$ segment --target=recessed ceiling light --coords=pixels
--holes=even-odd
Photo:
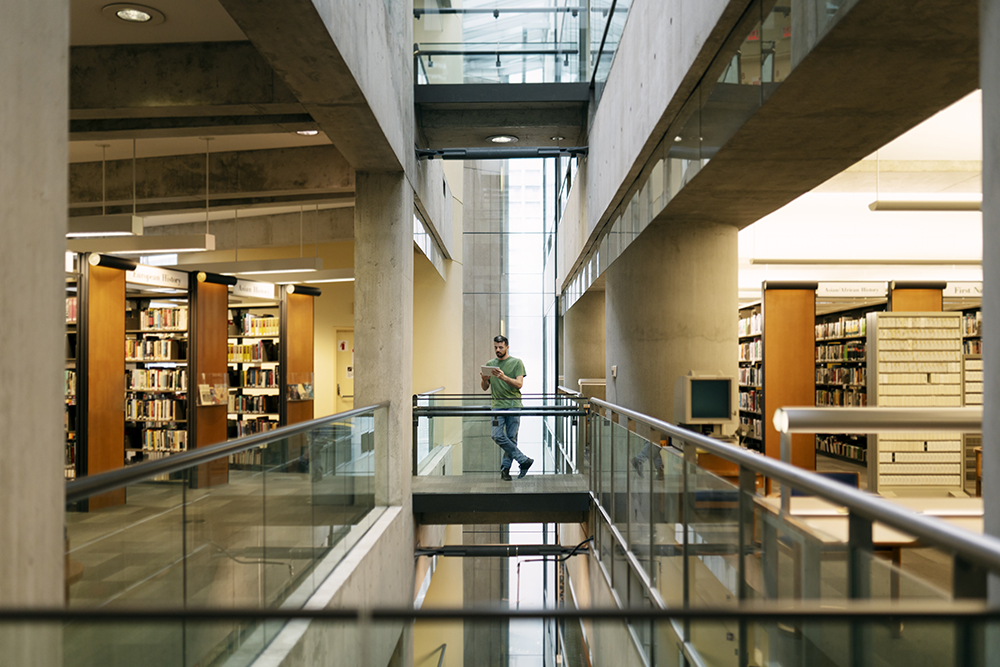
[[[553,141],[560,141],[565,140],[565,137],[561,136],[552,136],[551,139]]]
[[[518,137],[511,135],[495,135],[487,137],[488,140],[494,143],[503,144],[510,143],[514,143],[518,141]]]
[[[148,13],[140,9],[134,8],[126,8],[117,11],[116,14],[120,19],[131,22],[144,23],[152,20],[152,16]]]
[[[165,18],[164,14],[158,10],[154,8],[142,5],[129,3],[113,3],[102,8],[102,14],[107,18],[111,20],[143,25],[156,25],[164,22]]]
[[[317,130],[300,130],[295,133],[302,136],[315,136],[320,132]]]

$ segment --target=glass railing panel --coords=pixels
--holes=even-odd
[[[653,488],[657,474],[662,478],[662,468],[657,469],[654,463],[660,461],[658,451],[654,453],[653,448],[660,449],[648,440],[632,432],[628,432],[628,464],[625,469],[628,480],[628,497],[630,524],[628,536],[628,545],[648,576],[652,579],[654,572],[654,563],[651,551],[652,534]]]
[[[608,20],[609,24],[604,38],[603,49],[600,53],[593,74],[595,97],[598,103],[602,95],[624,28],[628,14],[628,10],[631,3],[629,0],[618,0],[614,4],[614,10],[609,16]]]
[[[611,507],[607,508],[618,531],[627,542],[629,534],[629,518],[628,473],[631,469],[629,453],[630,432],[623,424],[612,422],[611,434],[613,474],[612,484],[613,490]]]
[[[671,446],[653,449],[654,455],[662,461],[663,476],[655,472],[653,490],[654,507],[652,511],[653,525],[651,545],[654,561],[652,568],[653,582],[660,596],[668,606],[679,607],[684,605],[683,520],[682,516],[684,464],[682,454]]]
[[[70,608],[183,606],[184,602],[184,565],[185,485],[180,478],[139,483],[87,501],[66,514],[67,554],[67,603]],[[64,664],[76,666],[107,664],[137,656],[144,650],[156,657],[146,664],[158,665],[177,664],[182,656],[182,627],[178,624],[165,626],[106,623],[102,625],[70,625],[64,633]],[[136,645],[121,642],[123,637],[135,638]]]

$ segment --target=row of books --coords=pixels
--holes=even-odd
[[[187,351],[187,341],[170,339],[162,340],[146,340],[126,339],[125,344],[126,361],[182,361],[186,359]]]
[[[982,336],[982,313],[980,309],[972,313],[964,313],[962,318],[963,334],[967,336]]]
[[[916,362],[921,363],[925,362],[956,361],[960,356],[956,345],[956,350],[950,351],[879,351],[879,362]]]
[[[958,325],[958,321],[952,317],[924,316],[908,316],[888,313],[879,319],[879,330],[881,335],[883,329],[889,328],[904,329],[942,329],[953,331]]]
[[[918,363],[910,362],[884,362],[878,364],[878,371],[880,374],[887,373],[904,373],[911,374],[915,373],[934,374],[943,374],[956,375],[961,372],[961,364],[957,362],[953,363],[927,362]]]
[[[963,341],[963,354],[982,354],[982,340],[978,339],[969,339]]]
[[[880,397],[887,396],[959,396],[962,392],[962,387],[958,384],[934,384],[926,383],[924,384],[911,385],[899,384],[880,384],[878,388],[878,393]]]
[[[815,390],[815,396],[816,406],[837,407],[863,407],[867,406],[867,395],[864,389],[839,389],[825,390]]]
[[[847,318],[842,318],[834,322],[815,324],[815,336],[816,340],[866,335],[866,321],[865,317],[855,319]]]
[[[942,338],[928,339],[926,338],[911,340],[892,339],[880,340],[879,345],[879,351],[957,351],[960,346],[960,342],[957,337],[953,336],[948,338]]]
[[[177,452],[186,450],[187,446],[187,430],[147,429],[142,432],[142,449],[146,451],[166,451]]]
[[[840,436],[832,435],[827,436],[817,436],[816,447],[818,451],[832,454],[856,460],[860,463],[867,463],[867,446],[860,440],[845,441]]]
[[[926,384],[939,385],[958,383],[961,379],[961,375],[957,372],[947,373],[922,373],[918,372],[912,373],[907,373],[896,372],[892,373],[878,374],[878,381],[880,385],[888,385],[892,384],[917,386]]]
[[[962,396],[950,396],[932,395],[930,396],[894,396],[880,397],[879,402],[879,407],[962,407]]]
[[[228,361],[232,363],[263,362],[277,362],[279,359],[279,345],[273,341],[267,340],[261,340],[253,343],[237,344],[228,344]]]
[[[762,332],[762,313],[756,313],[747,318],[740,318],[739,321],[738,335],[741,336],[760,335]]]
[[[126,389],[131,390],[140,390],[187,391],[187,371],[183,369],[134,369],[126,371]]]
[[[170,308],[150,308],[140,311],[138,318],[138,327],[126,325],[126,328],[137,328],[145,331],[168,330],[186,330],[188,326],[188,308],[172,307]]]
[[[763,382],[763,371],[758,367],[741,367],[738,372],[739,374],[739,384],[744,386],[748,385],[753,386],[762,386]]]
[[[847,343],[825,344],[816,346],[815,351],[815,358],[816,362],[860,361],[865,361],[866,353],[866,347],[864,342],[858,341],[852,341]]]
[[[279,397],[275,395],[243,395],[229,394],[228,411],[231,413],[244,414],[248,413],[253,414],[259,414],[263,413],[276,414],[279,412]]]
[[[842,367],[836,366],[832,367],[820,366],[815,369],[815,380],[816,384],[834,384],[864,386],[866,385],[867,375],[865,367]]]
[[[227,422],[227,434],[229,439],[233,439],[276,429],[278,425],[277,419],[263,416],[262,417],[235,419],[229,419]],[[252,454],[255,452],[259,454],[260,450],[254,450],[250,452],[245,452],[242,454]]]
[[[230,331],[230,335],[255,336],[270,336],[277,337],[280,335],[279,318],[271,316],[263,317],[247,313],[240,317],[235,318],[229,317],[232,324]]]
[[[739,392],[739,409],[754,412],[761,412],[763,405],[763,391],[756,390]]]
[[[260,368],[252,367],[243,369],[229,369],[228,374],[230,388],[278,388],[278,374],[276,369],[270,368]]]
[[[957,332],[957,328],[947,329],[940,328],[913,330],[902,328],[880,328],[878,334],[880,342],[885,340],[906,339],[955,339]]]
[[[762,343],[761,339],[739,344],[739,361],[754,362],[762,360]]]
[[[240,452],[230,456],[230,464],[234,466],[262,466],[262,449],[254,449],[248,451]],[[242,435],[250,435],[250,433],[246,433]],[[230,438],[238,437],[234,435]]]
[[[78,315],[78,297],[74,296],[70,297],[66,297],[65,314],[67,324],[73,324],[77,323]]]
[[[76,371],[67,369],[65,373],[64,395],[67,397],[75,397],[77,392]]]
[[[744,437],[749,437],[758,440],[762,440],[762,422],[760,418],[740,416],[741,431]]]
[[[144,399],[132,398],[125,401],[125,420],[130,421],[186,421],[187,405],[185,400],[167,399]]]

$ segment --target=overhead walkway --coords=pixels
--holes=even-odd
[[[461,525],[527,523],[586,523],[591,507],[589,481],[585,476],[577,474],[530,475],[510,482],[502,481],[496,473],[488,475],[469,475],[445,477],[415,477],[413,481],[413,512],[419,524],[457,524]]]

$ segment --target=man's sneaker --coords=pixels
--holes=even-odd
[[[519,471],[518,478],[523,478],[526,474],[528,470],[531,466],[535,460],[529,458],[523,463],[519,464]]]
[[[506,481],[511,481],[512,479],[509,473],[509,468],[501,468],[500,474],[501,480]]]

